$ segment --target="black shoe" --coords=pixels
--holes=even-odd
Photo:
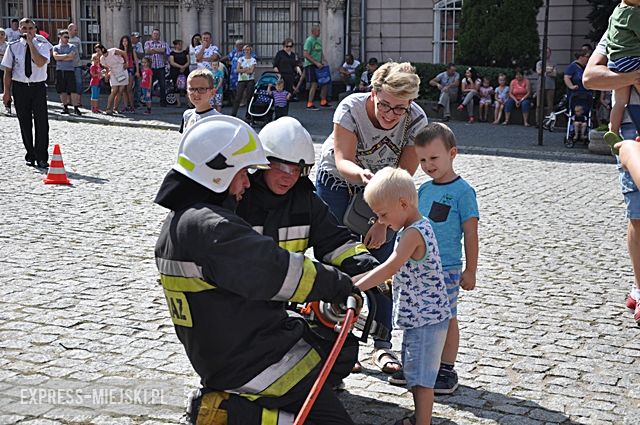
[[[26,160],[26,165],[28,166],[35,167],[36,163],[36,161],[34,160]]]
[[[388,382],[393,385],[401,386],[405,386],[407,383],[406,379],[404,375],[403,370],[399,370],[387,378]]]
[[[79,106],[75,106],[74,109],[74,111],[77,116],[81,116],[82,114],[79,108]]]
[[[440,395],[444,395],[451,394],[457,389],[458,385],[458,378],[456,370],[449,370],[441,368],[440,367],[434,388],[434,394]]]
[[[320,106],[323,107],[329,107],[333,106],[331,104],[327,102],[327,103],[322,104],[321,102]]]
[[[69,111],[67,105],[64,105],[61,114],[69,114]]]
[[[47,161],[37,161],[37,168],[45,169],[49,168],[49,165]]]

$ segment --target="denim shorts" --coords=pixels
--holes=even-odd
[[[461,269],[451,269],[445,270],[443,272],[444,281],[446,286],[451,312],[452,319],[453,318],[457,317],[457,302],[460,289]]]
[[[619,157],[616,156],[621,190],[622,194],[623,194],[626,207],[626,218],[634,220],[640,219],[640,193],[629,172],[623,169],[619,161]],[[636,130],[634,125],[625,123],[621,127],[621,133],[623,138],[628,139],[635,139],[636,135]]]
[[[143,88],[142,89],[142,94],[143,100],[145,103],[149,103],[152,101],[151,96],[151,89]]]
[[[420,386],[433,389],[440,368],[441,358],[448,330],[449,320],[445,320],[439,323],[405,330],[403,335],[402,352],[402,360],[404,367],[404,374],[409,388],[416,386]]]

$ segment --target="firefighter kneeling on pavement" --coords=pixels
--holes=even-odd
[[[202,119],[190,128],[182,138],[176,163],[166,176],[154,202],[171,210],[162,227],[155,249],[155,255],[166,300],[176,332],[203,387],[190,403],[188,410],[191,422],[198,425],[276,425],[292,424],[312,386],[335,339],[335,335],[325,336],[311,330],[303,318],[286,310],[286,303],[320,300],[342,304],[351,293],[358,293],[349,276],[332,267],[313,261],[302,254],[281,249],[272,238],[258,234],[233,211],[249,185],[248,168],[266,168],[268,162],[258,136],[253,129],[241,120],[226,115]],[[348,375],[357,357],[358,347],[356,339],[349,336],[305,424],[345,425],[354,423],[331,388]]]

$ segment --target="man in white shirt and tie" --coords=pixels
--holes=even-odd
[[[19,23],[21,35],[18,41],[9,44],[1,64],[5,68],[3,101],[5,105],[9,104],[13,93],[15,108],[20,127],[23,143],[27,152],[25,156],[26,164],[44,169],[48,168],[48,155],[49,135],[48,114],[46,96],[47,65],[50,59],[50,44],[40,38],[36,38],[36,29],[35,24],[30,18],[23,18]],[[32,129],[35,123],[35,146]]]

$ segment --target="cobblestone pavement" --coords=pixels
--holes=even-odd
[[[174,131],[114,127],[51,121],[51,141],[61,143],[64,161],[73,186],[45,186],[42,172],[24,165],[17,120],[0,116],[2,135],[0,190],[2,196],[0,300],[0,424],[171,424],[180,421],[185,392],[198,384],[173,330],[157,280],[152,249],[166,211],[152,203],[158,185],[175,158],[179,139]],[[622,302],[631,280],[625,245],[625,222],[613,164],[559,162],[461,154],[456,161],[457,170],[477,188],[481,214],[478,290],[462,294],[459,311],[463,339],[457,366],[462,384],[454,395],[436,399],[434,424],[640,424],[640,333]],[[366,373],[349,376],[342,398],[358,424],[385,424],[410,412],[413,403],[406,389],[387,385],[384,375],[373,370],[370,344],[360,351]],[[396,334],[395,349],[401,347]]]

